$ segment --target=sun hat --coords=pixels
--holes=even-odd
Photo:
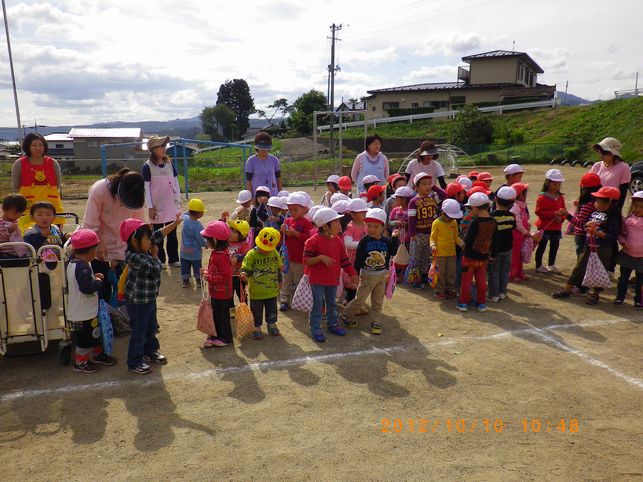
[[[348,196],[342,193],[335,193],[331,196],[330,201],[330,203],[331,205],[340,200],[344,200],[349,201],[350,199]]]
[[[463,215],[462,210],[459,202],[454,199],[445,199],[442,204],[442,212],[452,219],[460,219]]]
[[[205,208],[205,204],[204,203],[201,199],[197,198],[194,198],[189,201],[188,205],[188,209],[189,211],[202,212],[207,212]]]
[[[137,171],[128,171],[122,177],[121,175],[117,191],[117,197],[123,206],[131,210],[137,210],[143,208],[145,201],[145,182],[142,174]]]
[[[133,218],[129,218],[121,222],[119,230],[120,238],[122,242],[127,242],[134,232],[142,226],[151,226],[150,224],[143,221],[139,219]]]
[[[382,194],[386,189],[386,187],[381,185],[375,185],[368,188],[367,193],[367,199],[369,202],[374,200]]]
[[[476,192],[471,195],[468,200],[466,204],[467,206],[476,207],[482,206],[482,205],[490,203],[490,201],[487,195],[481,192]]]
[[[469,178],[464,175],[461,175],[456,178],[456,182],[464,186],[465,190],[467,190],[471,188],[473,183],[472,182]]]
[[[232,229],[238,231],[244,238],[248,235],[250,230],[250,226],[248,222],[244,220],[240,220],[228,220],[228,226]]]
[[[73,249],[79,249],[88,248],[99,245],[99,239],[97,234],[93,231],[89,229],[83,228],[84,229],[79,229],[72,233],[70,240],[71,245]]]
[[[421,172],[417,174],[416,174],[413,180],[413,184],[416,186],[417,186],[420,180],[424,178],[427,178],[432,179],[432,176],[425,172]]]
[[[348,204],[351,202],[347,200],[339,200],[334,203],[331,206],[333,210],[340,214],[344,214],[347,210]]]
[[[231,233],[230,228],[226,222],[220,221],[214,221],[207,224],[205,229],[200,232],[203,237],[207,237],[212,238],[216,240],[225,240],[229,239]]]
[[[271,137],[266,131],[261,131],[255,136],[254,147],[260,150],[272,150],[272,145]]]
[[[255,196],[256,196],[258,192],[263,192],[268,193],[269,196],[271,192],[271,189],[266,186],[258,186],[255,190]]]
[[[605,186],[600,188],[597,192],[591,193],[591,195],[597,198],[606,198],[614,200],[619,200],[621,195],[619,189],[614,187],[609,187]]]
[[[314,219],[314,216],[318,210],[325,206],[319,205],[313,205],[315,206],[311,207],[306,215],[311,221]]]
[[[346,209],[347,212],[367,212],[369,208],[368,208],[367,204],[364,200],[360,198],[356,198],[349,201],[347,206]]]
[[[147,147],[149,151],[152,151],[154,148],[159,147],[166,146],[170,141],[170,137],[168,136],[162,137],[156,136],[152,136],[148,139],[147,143]]]
[[[496,197],[503,200],[507,201],[511,201],[516,199],[517,195],[517,191],[512,187],[508,186],[502,186],[497,192]]]
[[[596,174],[591,172],[586,172],[581,178],[579,185],[582,187],[596,187],[601,185],[601,181],[600,177]]]
[[[283,190],[278,192],[277,196],[282,197],[287,197],[290,193],[290,192],[286,190]]]
[[[527,183],[515,183],[510,186],[516,191],[516,197],[520,196],[527,188],[528,190],[529,184]]]
[[[405,198],[410,198],[414,196],[414,192],[413,189],[407,186],[403,186],[398,188],[397,188],[395,192],[392,196],[392,197],[396,198],[400,197]]]
[[[439,153],[438,149],[434,146],[428,146],[423,150],[419,153],[419,157],[427,156],[432,155],[439,155]]]
[[[313,217],[313,221],[316,226],[320,227],[334,220],[342,217],[342,215],[336,212],[334,209],[326,207],[320,207],[316,212]]]
[[[372,208],[368,210],[368,211],[364,219],[364,221],[368,223],[371,222],[375,222],[384,225],[386,222],[386,213],[383,209],[377,208]]]
[[[524,169],[518,164],[508,164],[503,171],[506,176],[512,175],[520,173],[524,173]]]
[[[546,173],[546,179],[551,181],[558,182],[564,182],[565,180],[564,176],[563,176],[561,171],[558,169],[549,169]]]
[[[338,184],[339,182],[340,177],[337,175],[331,175],[327,178],[326,183],[331,183]]]
[[[452,197],[465,190],[465,187],[461,184],[457,182],[451,182],[453,183],[449,183],[446,187],[446,190],[447,196]]]
[[[484,171],[485,172],[480,172],[477,177],[477,181],[493,181],[494,178],[490,172]]]
[[[373,175],[366,175],[362,180],[362,184],[367,184],[377,182],[382,182],[377,176]]]
[[[238,197],[237,198],[236,203],[241,204],[245,203],[252,200],[252,193],[248,190],[243,190],[238,193]]]
[[[352,181],[350,177],[348,176],[343,176],[339,178],[338,183],[338,184],[341,189],[348,190],[350,191],[352,188]]]
[[[308,198],[305,196],[298,192],[294,192],[290,194],[289,194],[286,201],[287,205],[298,205],[304,207],[308,206]]]
[[[606,137],[598,143],[594,144],[593,148],[598,151],[599,148],[605,151],[609,152],[615,156],[620,158],[620,152],[622,148],[622,143],[615,138],[611,137]]]
[[[641,190],[636,192],[632,195],[632,199],[643,199],[643,190]]]
[[[279,231],[274,228],[270,227],[264,227],[255,238],[255,245],[261,250],[266,252],[270,252],[274,251],[277,247],[281,239],[281,235]]]

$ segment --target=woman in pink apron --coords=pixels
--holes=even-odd
[[[176,220],[176,214],[181,212],[181,197],[178,179],[178,172],[173,162],[166,156],[166,146],[170,141],[169,137],[154,137],[148,139],[149,160],[143,165],[141,173],[145,182],[145,197],[150,221],[155,231]],[[166,246],[159,246],[159,258],[164,265],[167,257],[169,266],[180,267],[176,229],[166,236]]]

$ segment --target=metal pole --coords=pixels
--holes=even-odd
[[[4,22],[7,44],[8,53],[12,83],[14,100],[16,115],[18,134],[18,141],[21,142],[22,141],[21,132],[21,124],[19,107],[13,62],[12,54],[9,31],[7,14],[6,9],[5,0],[2,0],[2,6]]]
[[[314,171],[313,188],[316,192],[317,182],[317,157],[318,153],[317,140],[317,110],[313,114],[313,143],[314,143],[313,147],[314,151],[313,156]]]
[[[339,139],[339,164],[341,167],[342,155],[342,114],[340,111],[339,116],[339,135],[338,133]],[[336,170],[335,168],[336,174],[338,170],[336,164]]]
[[[107,164],[106,151],[107,145],[102,145],[100,146],[101,156],[101,161],[103,179],[107,177]]]
[[[566,81],[565,93],[563,105],[567,105],[567,101],[568,85],[568,81]]]
[[[246,177],[245,166],[247,159],[247,154],[246,152],[247,146],[243,145],[242,150],[242,189],[245,189],[246,183]]]
[[[189,175],[188,170],[188,166],[184,141],[180,137],[177,141],[181,143],[182,151],[182,155],[184,174],[184,184],[186,200],[189,199],[189,184],[188,177]]]

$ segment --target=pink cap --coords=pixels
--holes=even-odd
[[[202,230],[200,234],[205,237],[212,238],[216,240],[225,240],[229,239],[231,231],[229,227],[226,222],[220,221],[215,221],[209,223],[204,230]]]
[[[99,239],[96,233],[89,229],[83,228],[85,229],[78,229],[71,235],[70,239],[71,245],[73,249],[81,249],[96,246],[99,244]]]
[[[139,219],[129,218],[120,223],[120,237],[122,242],[127,242],[131,236],[136,230],[142,226],[150,224],[144,222]]]

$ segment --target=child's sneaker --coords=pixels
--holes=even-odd
[[[340,318],[344,325],[350,328],[352,328],[357,327],[358,323],[353,319],[349,319],[345,317],[342,315],[340,315]]]
[[[229,343],[226,342],[218,338],[214,340],[213,341],[212,343],[214,347],[223,347],[228,345]]]
[[[623,306],[624,302],[624,300],[618,298],[614,300],[613,303],[616,306]]]
[[[184,288],[188,288],[190,287],[190,283],[189,279],[186,279],[182,281],[182,287]]]
[[[102,353],[94,357],[94,362],[102,365],[109,366],[113,366],[117,364],[117,359],[109,355],[104,352],[102,352]]]
[[[198,278],[194,281],[196,281],[196,286],[197,288],[201,288],[202,286],[202,280],[199,278]]]
[[[468,312],[468,304],[464,303],[458,303],[457,305],[457,309],[462,312]]]
[[[150,366],[145,363],[142,363],[142,364],[135,368],[130,368],[129,371],[137,374],[142,375],[151,373],[151,369]]]
[[[643,303],[639,302],[635,302],[634,307],[637,310],[643,310]]]
[[[454,298],[458,296],[458,292],[454,290],[447,290],[446,293],[447,297],[450,298]]]
[[[87,361],[83,362],[84,363],[78,364],[74,363],[73,367],[74,371],[85,373],[93,373],[98,371],[99,370],[98,366],[91,362]]]
[[[339,323],[335,323],[334,325],[328,325],[327,328],[328,332],[333,334],[337,336],[345,336],[346,334],[346,330],[339,325]]]
[[[255,340],[259,340],[263,339],[263,334],[261,330],[262,329],[258,329],[254,331],[253,330],[252,337]]]
[[[380,324],[376,323],[371,323],[371,334],[378,335],[382,333],[382,329]]]
[[[278,328],[275,323],[268,323],[267,325],[267,329],[270,336],[277,337],[275,336],[280,336],[280,332]]]
[[[478,311],[483,312],[487,311],[487,307],[486,304],[482,303],[476,303],[475,306]]]
[[[207,337],[203,343],[203,347],[206,348],[211,348],[215,346],[215,342],[216,340],[215,338],[211,338]]]
[[[539,273],[546,274],[550,272],[544,265],[537,268],[536,267],[536,272]]]
[[[491,296],[487,298],[489,302],[490,301],[496,303],[500,302],[502,298],[499,296]]]
[[[446,300],[449,298],[447,294],[444,292],[435,292],[434,295],[437,298],[441,300]]]
[[[169,263],[168,266],[175,267],[181,267],[181,263],[180,261],[176,261],[176,262]]]
[[[167,357],[163,355],[157,350],[151,354],[143,357],[143,360],[147,363],[153,362],[162,365],[164,365],[168,363]]]
[[[508,293],[506,292],[499,294],[500,300],[503,300],[507,298],[508,297]]]
[[[548,266],[548,271],[555,274],[559,274],[562,272],[554,265]]]
[[[281,312],[285,312],[289,311],[290,308],[288,303],[283,302],[283,303],[280,304],[279,311]]]
[[[320,343],[322,343],[326,341],[326,337],[321,329],[314,331],[311,335],[314,341]]]

